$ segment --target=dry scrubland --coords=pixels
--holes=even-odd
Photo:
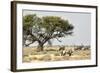
[[[67,54],[66,54],[63,56],[59,55],[61,54],[61,51],[59,51],[59,46],[50,47],[46,47],[45,45],[44,50],[45,51],[42,51],[38,52],[36,48],[37,47],[29,47],[23,48],[23,62],[27,62],[28,63],[33,62],[37,62],[52,61],[57,61],[72,60],[84,60],[92,58],[89,56],[91,56],[91,52],[90,48],[85,50],[75,50],[75,45],[74,47],[72,46],[67,46],[65,47],[65,51],[67,51],[71,49],[73,52],[71,56],[70,56]]]

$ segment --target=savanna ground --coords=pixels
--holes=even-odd
[[[69,54],[66,53],[66,54],[62,56],[61,53],[61,51],[59,51],[59,46],[51,46],[53,47],[47,46],[49,47],[45,46],[44,47],[44,51],[37,51],[37,47],[27,47],[23,48],[23,56],[22,54],[23,58],[22,61],[25,62],[29,63],[34,62],[42,62],[57,61],[62,61],[67,60],[65,61],[69,60],[67,61],[71,60],[69,61],[76,60],[84,60],[91,59],[91,52],[90,48],[85,50],[75,50],[75,46],[67,46],[65,47],[65,51],[72,50],[72,54],[70,57]]]

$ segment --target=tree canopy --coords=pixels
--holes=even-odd
[[[23,45],[29,46],[31,44],[37,41],[39,45],[38,48],[38,49],[43,50],[43,45],[47,42],[51,43],[50,42],[50,40],[54,38],[58,38],[56,39],[63,37],[67,36],[65,35],[70,35],[74,32],[72,31],[74,27],[73,26],[73,25],[69,23],[69,21],[60,17],[56,16],[47,16],[39,17],[35,14],[30,14],[32,15],[27,15],[23,16],[23,36],[24,36],[23,38],[24,42],[23,42],[24,44]],[[25,40],[29,40],[31,42],[28,44],[24,43],[27,41]]]

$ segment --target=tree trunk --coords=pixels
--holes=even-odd
[[[43,43],[39,43],[37,48],[39,52],[40,51],[43,51]]]

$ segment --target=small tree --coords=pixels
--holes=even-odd
[[[63,37],[67,35],[71,35],[72,34],[73,26],[67,21],[69,20],[65,20],[60,17],[56,16],[45,16],[41,17],[41,18],[36,16],[36,14],[32,14],[34,15],[27,15],[23,17],[23,32],[24,38],[23,36],[24,40],[23,41],[24,45],[28,46],[36,41],[38,42],[38,47],[39,51],[43,51],[43,45],[47,42],[51,44],[50,41],[51,39],[55,38],[57,39]],[[28,40],[31,42],[29,44],[25,44],[25,41]]]

